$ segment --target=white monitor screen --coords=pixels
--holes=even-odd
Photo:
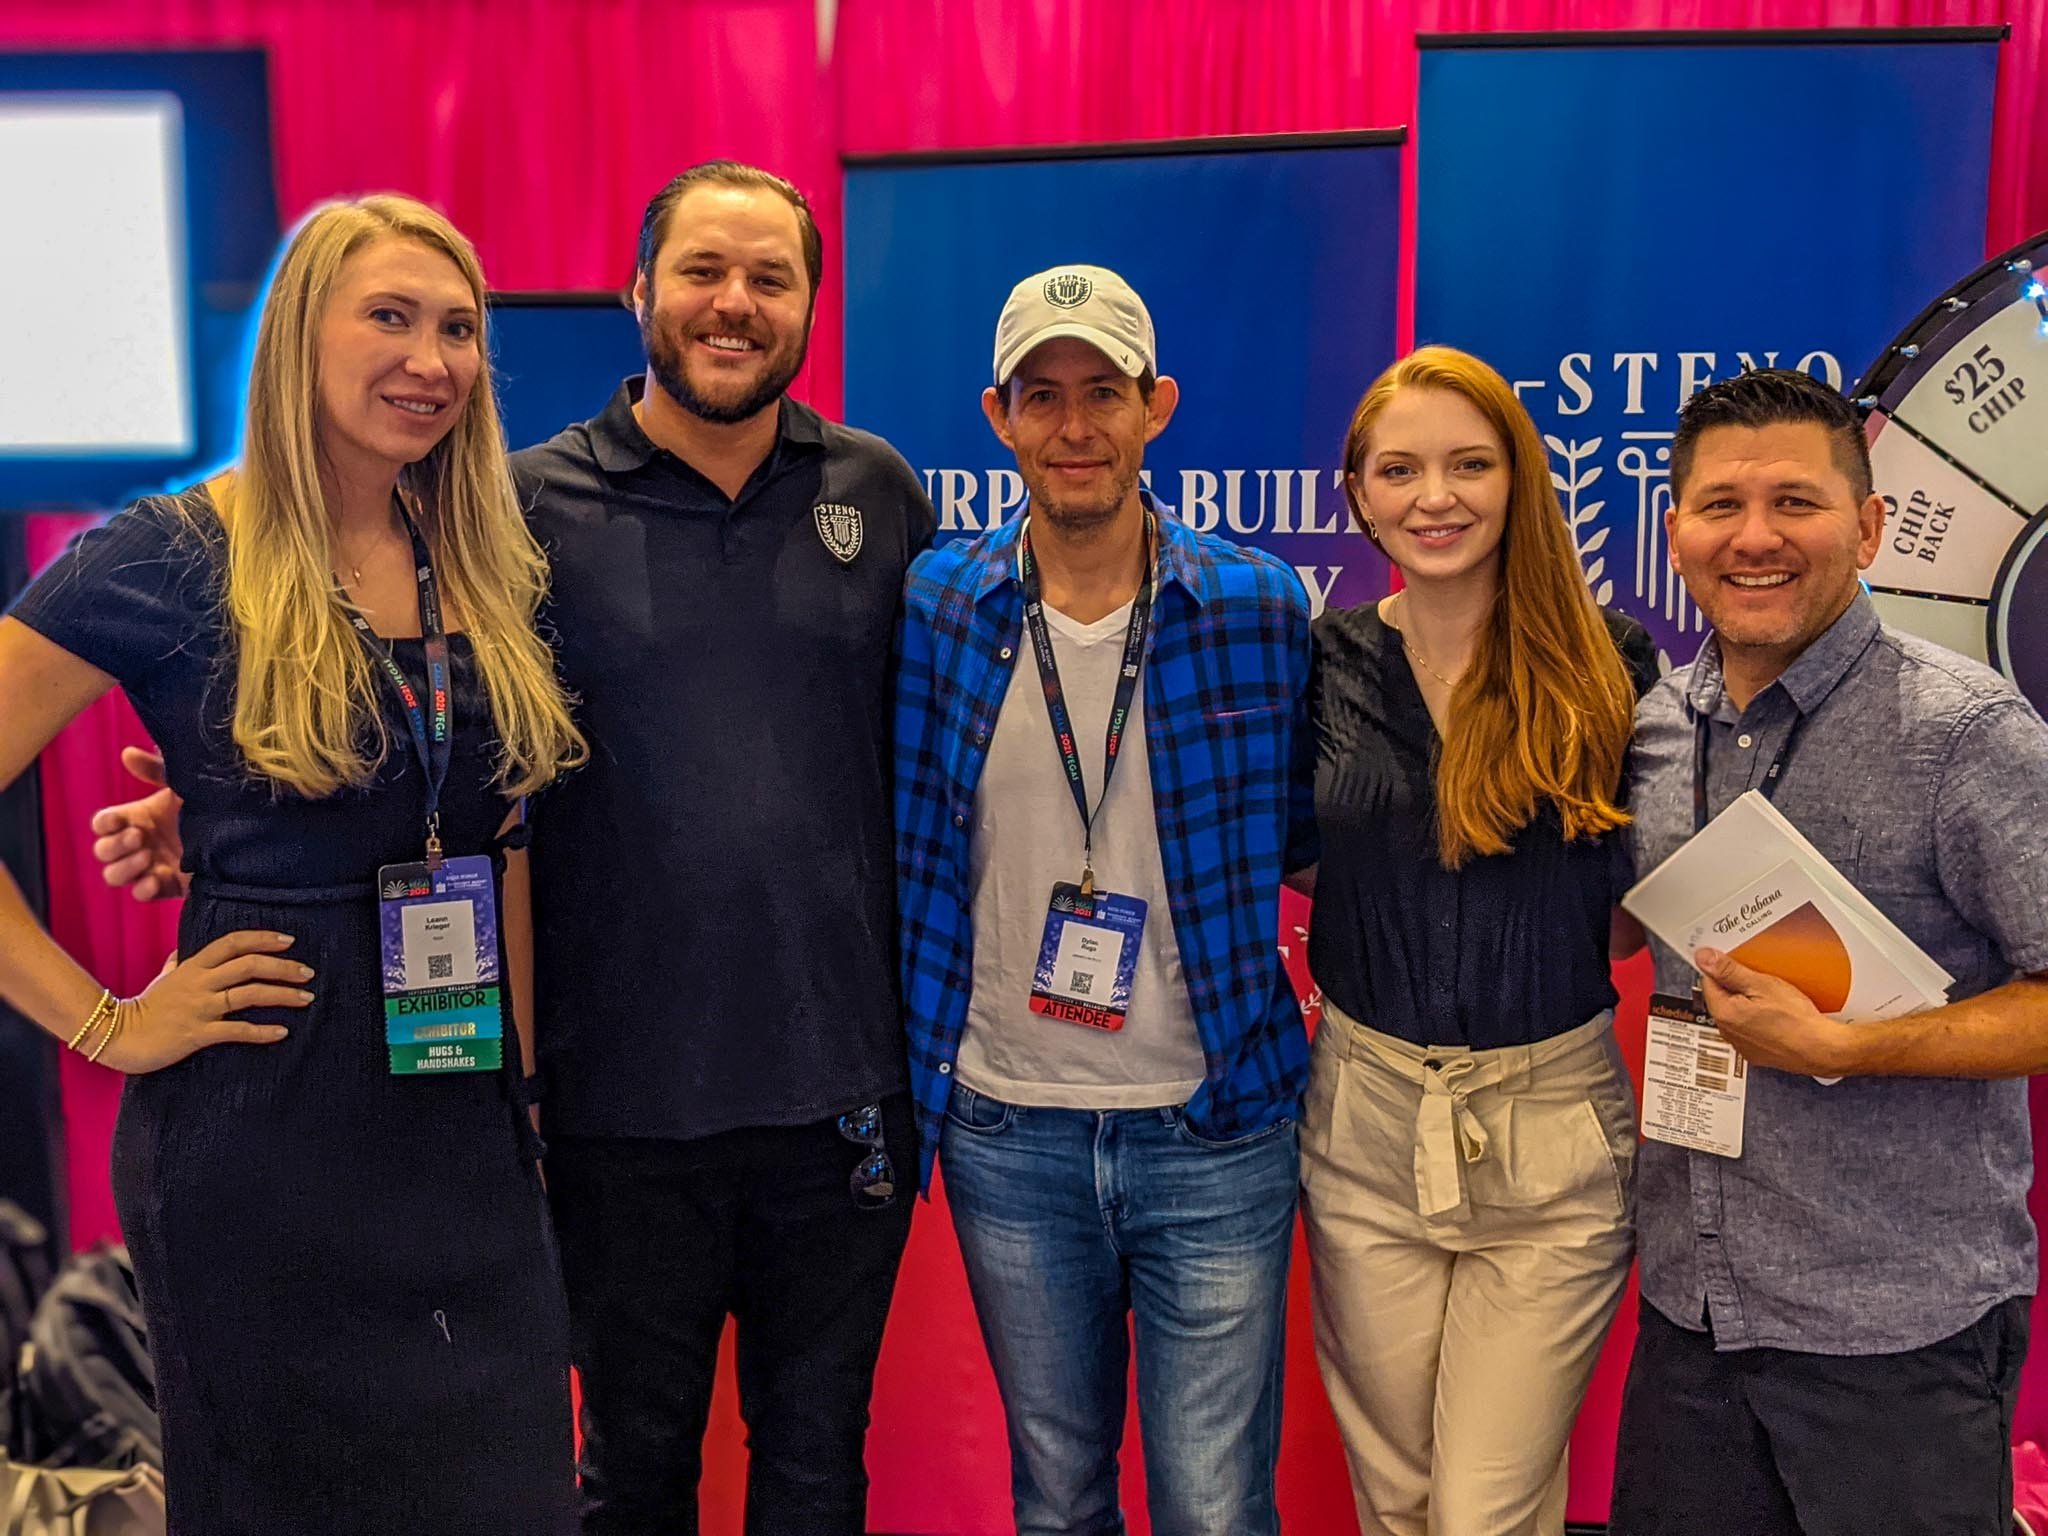
[[[0,241],[0,456],[184,455],[194,450],[187,340],[182,118],[176,97],[157,93],[92,96],[0,92],[0,204],[8,231]]]

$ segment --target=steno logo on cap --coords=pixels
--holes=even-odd
[[[1042,290],[1048,302],[1059,308],[1074,308],[1087,301],[1093,292],[1093,282],[1080,273],[1064,272],[1049,277]]]

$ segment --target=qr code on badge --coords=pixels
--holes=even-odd
[[[428,977],[430,981],[452,980],[454,972],[454,956],[449,953],[435,953],[428,956]]]
[[[1071,973],[1070,982],[1070,992],[1076,996],[1087,996],[1091,994],[1093,977],[1088,973],[1077,970]]]

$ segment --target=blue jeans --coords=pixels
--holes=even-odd
[[[1177,1108],[1096,1111],[1014,1106],[955,1085],[941,1142],[945,1185],[980,1325],[1006,1411],[1018,1536],[1115,1536],[1125,1530],[1117,1486],[1132,1331],[1136,1337],[1139,1418],[1154,1536],[1275,1536],[1279,1528],[1273,1486],[1279,1442],[1286,1291],[1298,1189],[1297,1133],[1291,1119],[1227,1144],[1198,1139]]]

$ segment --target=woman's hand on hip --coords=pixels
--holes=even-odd
[[[246,1022],[234,1015],[252,1008],[305,1008],[315,996],[301,984],[313,977],[313,969],[281,953],[295,942],[291,936],[265,930],[242,930],[219,937],[186,960],[173,956],[153,983],[138,997],[123,1005],[120,1027],[99,1060],[127,1074],[147,1073],[180,1062],[198,1050],[226,1043],[275,1044],[290,1033],[284,1026]]]

